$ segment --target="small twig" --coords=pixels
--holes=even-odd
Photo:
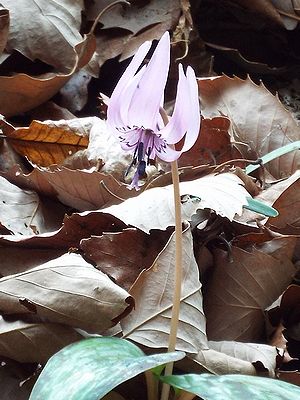
[[[111,8],[118,4],[126,4],[130,6],[130,3],[125,0],[118,0],[114,2],[105,7],[98,15],[95,20],[89,33],[93,33],[98,23],[100,18]]]
[[[119,200],[123,202],[124,201],[126,200],[122,198],[113,193],[106,185],[102,179],[100,182],[100,186],[102,186],[110,195]]]
[[[291,14],[282,10],[278,9],[276,9],[278,13],[282,15],[298,21],[300,21],[300,16],[299,16],[295,14]]]
[[[235,159],[229,160],[215,167],[216,168],[212,171],[214,172],[218,172],[219,171],[224,167],[228,165],[230,165],[236,162],[242,162],[246,164],[259,165],[263,164],[263,160],[259,158],[260,159],[255,160],[245,159]]]

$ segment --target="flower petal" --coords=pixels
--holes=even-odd
[[[198,88],[196,78],[193,69],[190,67],[187,68],[187,76],[185,76],[181,63],[179,66],[179,78],[175,103],[174,110],[169,122],[160,132],[163,138],[170,144],[178,143],[185,135],[185,141],[181,152],[186,151],[192,147],[198,137],[200,124],[200,114],[198,94]]]
[[[134,56],[132,60],[124,72],[117,84],[110,98],[107,113],[107,119],[110,126],[115,125],[115,120],[121,119],[120,115],[121,115],[120,111],[122,108],[122,93],[124,96],[124,92],[129,83],[134,77],[136,72],[140,66],[151,46],[151,42],[147,41],[141,45]]]
[[[147,129],[155,130],[157,123],[159,110],[163,97],[169,68],[170,58],[170,39],[169,34],[167,31],[161,38],[146,68],[145,72],[140,80],[136,90],[133,95],[129,109],[130,120],[135,122],[136,125],[143,126]]]

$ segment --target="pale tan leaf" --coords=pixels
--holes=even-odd
[[[0,176],[0,192],[1,196],[0,209],[0,224],[5,227],[10,231],[14,233],[18,233],[24,235],[32,235],[38,232],[44,232],[46,229],[43,212],[39,197],[35,192],[27,190],[27,192],[12,184],[4,178]]]
[[[53,0],[41,0],[38,2],[34,0],[3,0],[2,5],[10,10],[10,25],[7,49],[10,52],[17,50],[31,60],[39,59],[58,68],[69,68],[74,62],[73,46],[82,40],[82,38],[79,32],[81,21],[81,13],[83,6],[83,0],[60,0],[60,2]]]
[[[235,357],[236,359],[241,360],[248,361],[255,364],[259,362],[262,366],[268,370],[268,375],[275,378],[276,358],[278,354],[276,347],[258,343],[246,343],[231,341],[209,341],[209,347],[214,350],[225,354],[231,357]]]
[[[236,214],[242,214],[243,205],[248,204],[246,199],[249,195],[243,186],[241,181],[236,175],[228,173],[217,175],[211,175],[191,181],[180,183],[180,189],[182,197],[182,219],[189,220],[196,210],[206,208],[211,209],[218,214],[231,220]],[[128,224],[147,232],[151,229],[165,229],[169,226],[174,225],[174,220],[173,187],[170,185],[165,187],[149,189],[142,193],[137,197],[129,199],[118,205],[109,207],[102,210],[102,212],[111,214]]]
[[[82,336],[72,328],[61,324],[41,323],[30,323],[17,320],[18,321],[9,322],[0,317],[0,356],[12,359],[19,362],[30,363],[45,363],[48,359],[50,357],[62,348],[67,345],[82,338]]]
[[[165,247],[160,253],[150,268],[142,272],[130,290],[130,294],[135,298],[136,304],[135,309],[125,318],[121,322],[124,338],[128,338],[149,347],[168,347],[169,333],[173,298],[175,271],[175,238],[173,234]],[[192,353],[196,353],[201,349],[208,349],[205,328],[205,318],[202,308],[202,303],[201,284],[199,280],[199,273],[193,252],[193,241],[189,227],[183,232],[183,275],[180,312],[176,346],[176,349]]]
[[[231,261],[226,252],[218,249],[215,253],[215,264],[212,276],[205,299],[205,312],[207,319],[207,331],[209,340],[234,340],[252,342],[260,342],[264,336],[264,310],[276,300],[290,282],[296,270],[291,260],[296,242],[296,237],[282,236],[258,245],[249,244],[247,248],[243,249],[235,246],[231,246]]]
[[[277,96],[273,96],[265,87],[262,83],[257,86],[249,77],[245,80],[236,77],[232,78],[225,76],[218,77],[198,79],[203,115],[207,118],[220,115],[225,115],[231,120],[233,131],[233,139],[244,144],[238,146],[239,150],[244,154],[245,158],[253,158],[254,160],[264,155],[289,143],[300,139],[300,129],[290,112],[287,111],[280,102]],[[300,157],[299,152],[291,152],[266,164],[266,169],[276,178],[282,178],[290,175],[300,167]]]
[[[133,301],[126,291],[116,285],[104,274],[89,264],[79,255],[70,253],[62,256],[23,273],[8,276],[0,280],[0,292],[1,311],[5,314],[29,314],[34,313],[50,322],[55,322],[83,329],[89,332],[101,332],[117,323],[119,319],[131,310],[133,306]]]
[[[214,350],[210,349],[208,350],[200,350],[197,355],[190,355],[189,357],[193,359],[197,363],[206,368],[212,372],[216,374],[234,374],[256,375],[256,370],[252,363],[249,361],[242,360]]]

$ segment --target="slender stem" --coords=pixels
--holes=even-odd
[[[146,372],[145,370],[145,374],[147,386],[147,399],[150,400],[157,400],[158,398],[158,381],[154,376],[154,375],[151,370],[147,370]]]
[[[182,270],[182,231],[181,208],[180,188],[179,179],[179,175],[177,161],[173,161],[171,164],[171,169],[173,185],[175,216],[175,279],[174,286],[173,303],[168,348],[168,352],[174,351],[176,347],[176,342],[179,318],[181,294]],[[170,386],[164,383],[162,389],[161,400],[167,400],[169,396]],[[165,370],[165,375],[169,375],[172,374],[173,368],[173,362],[167,364]],[[164,110],[159,111],[165,124],[167,123],[168,119]]]

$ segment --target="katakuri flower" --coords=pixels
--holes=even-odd
[[[146,176],[146,166],[157,157],[166,162],[174,161],[184,152],[190,149],[194,144],[198,136],[200,125],[200,116],[197,81],[193,69],[188,67],[185,74],[182,65],[179,63],[179,77],[173,114],[165,126],[161,115],[164,99],[164,92],[169,70],[170,58],[170,39],[168,31],[161,38],[149,62],[141,66],[151,46],[151,42],[147,41],[141,45],[117,84],[109,100],[107,115],[107,122],[113,134],[117,136],[123,149],[132,152],[133,158],[127,173],[131,167],[137,168],[130,187],[139,190],[139,180]],[[174,145],[184,138],[184,142],[181,150],[175,150]]]

